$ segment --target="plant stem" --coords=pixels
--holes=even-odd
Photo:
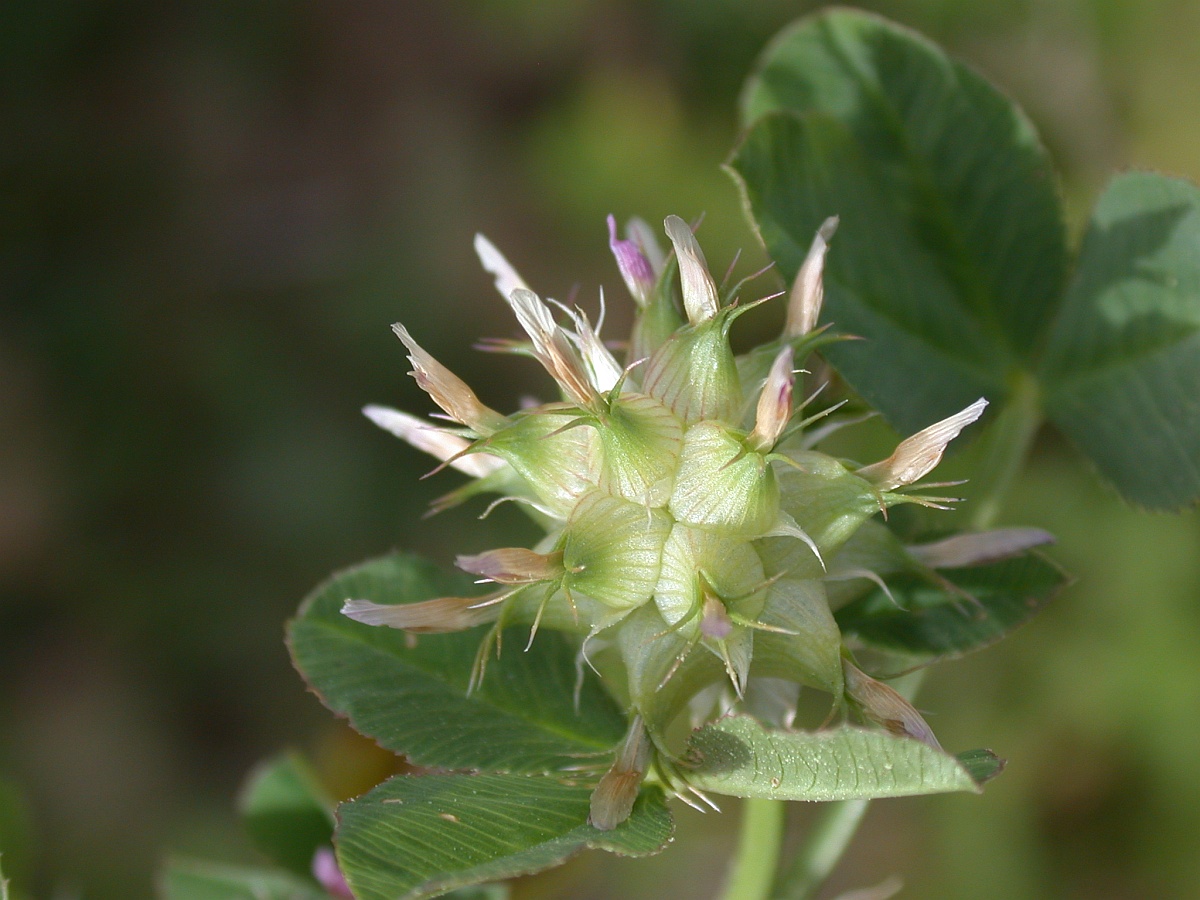
[[[835,868],[854,835],[870,801],[865,798],[827,803],[815,823],[802,852],[798,854],[775,896],[781,900],[811,900]]]
[[[986,435],[981,459],[973,480],[978,487],[976,498],[972,503],[971,527],[981,530],[991,527],[1001,511],[1004,500],[1023,465],[1042,421],[1040,402],[1036,384],[1030,375],[1021,373],[1015,383],[1008,402]]]
[[[777,889],[772,896],[773,900],[812,900],[835,868],[848,847],[870,803],[867,798],[826,803],[786,874],[780,878]],[[926,669],[919,669],[896,680],[892,685],[907,699],[913,702],[927,673]]]
[[[770,900],[782,839],[785,809],[784,801],[765,799],[748,799],[743,801],[742,824],[739,842],[722,900]]]

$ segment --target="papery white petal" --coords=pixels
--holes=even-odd
[[[867,717],[886,728],[889,732],[914,738],[938,750],[942,749],[931,729],[913,705],[893,688],[872,678],[844,659],[843,667],[847,694],[858,703]]]
[[[665,267],[665,256],[654,231],[642,218],[634,216],[630,218],[626,226],[626,237],[635,243],[648,261],[656,277],[662,274]]]
[[[528,290],[528,286],[499,250],[483,235],[477,233],[474,240],[474,247],[484,269],[494,276],[496,287],[502,297],[507,300],[513,291],[519,289]]]
[[[674,247],[679,269],[684,305],[689,322],[696,324],[712,319],[719,310],[719,301],[716,286],[709,272],[704,255],[690,227],[682,218],[673,215],[667,217],[664,224],[666,232]]]
[[[476,598],[447,597],[406,604],[378,604],[368,600],[354,599],[346,600],[341,611],[347,617],[364,624],[390,627],[421,633],[436,633],[460,631],[499,618],[501,607],[498,603],[512,591]]]
[[[817,231],[804,262],[799,271],[791,289],[784,333],[785,338],[806,335],[814,329],[818,320],[823,302],[823,269],[829,242],[836,230],[840,221],[837,215],[826,219]]]
[[[402,324],[397,323],[392,326],[393,330],[409,351],[409,359],[413,366],[412,375],[419,385],[447,415],[481,434],[489,434],[505,423],[505,417],[481,403],[468,385],[435,359],[414,340]]]
[[[461,555],[456,558],[456,565],[464,571],[501,584],[528,584],[550,580],[563,574],[562,552],[542,554],[526,548],[499,548],[476,555]]]
[[[784,345],[773,363],[757,403],[755,427],[747,440],[752,447],[762,452],[771,450],[779,440],[787,426],[792,414],[792,398],[794,383],[794,354],[790,345]]]
[[[1056,538],[1048,532],[1035,528],[1021,528],[1017,527],[957,535],[932,543],[907,547],[908,552],[919,561],[931,568],[957,568],[980,565],[1015,556],[1036,547],[1054,543]]]
[[[509,296],[508,301],[522,327],[531,339],[535,356],[573,400],[583,406],[589,406],[596,400],[596,393],[582,360],[564,330],[557,325],[548,307],[533,292],[526,289],[516,289]]]
[[[593,329],[586,315],[580,310],[572,310],[571,314],[575,327],[575,338],[589,371],[590,381],[599,393],[607,393],[621,380],[624,370],[601,340],[597,331]]]
[[[930,472],[939,462],[948,443],[960,434],[963,429],[981,416],[988,404],[986,399],[981,398],[965,409],[923,430],[901,442],[889,458],[858,470],[856,474],[872,482],[885,491],[916,482]]]
[[[376,405],[368,405],[361,411],[376,425],[405,441],[415,448],[431,455],[455,469],[476,478],[482,478],[504,467],[506,463],[497,457],[482,452],[458,456],[471,446],[471,442],[457,435],[449,433],[435,424],[392,408]]]

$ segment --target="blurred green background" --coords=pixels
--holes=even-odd
[[[0,853],[25,896],[125,900],[152,897],[154,872],[166,851],[250,860],[232,811],[237,785],[256,759],[289,745],[310,753],[337,793],[352,794],[385,775],[390,761],[338,725],[304,689],[282,646],[282,624],[304,594],[331,570],[400,545],[447,563],[524,527],[509,510],[476,523],[476,506],[423,521],[423,507],[458,478],[417,479],[431,464],[359,416],[368,401],[428,411],[388,325],[401,318],[424,345],[501,410],[546,384],[531,363],[473,352],[477,336],[513,336],[514,326],[470,250],[474,231],[487,232],[539,291],[593,305],[599,283],[622,308],[624,293],[606,248],[603,215],[707,215],[700,238],[717,273],[743,247],[747,271],[762,261],[720,164],[735,140],[735,94],[756,53],[777,28],[820,4],[774,0],[386,0],[334,3],[13,0],[0,8]],[[831,892],[904,873],[909,898],[1191,898],[1200,892],[1200,519],[1144,515],[1124,508],[1055,435],[1046,432],[1003,520],[1049,528],[1062,538],[1053,554],[1080,579],[1042,618],[994,650],[936,670],[921,701],[947,747],[993,746],[1011,765],[985,794],[876,803]],[[924,31],[990,76],[1030,111],[1061,168],[1074,235],[1111,170],[1136,165],[1200,179],[1200,5],[1191,0],[896,0],[863,5]],[[522,897],[601,898],[713,895],[737,817],[682,813],[676,846],[647,863],[589,854],[522,887]],[[628,311],[612,309],[616,335]]]

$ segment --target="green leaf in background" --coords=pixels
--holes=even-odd
[[[1114,179],[1097,204],[1082,245],[1078,268],[1050,337],[1041,370],[1047,414],[1129,501],[1155,509],[1177,509],[1200,500],[1200,188],[1186,181],[1149,173],[1129,173]]]
[[[991,751],[986,749],[977,749],[957,754],[957,759],[977,783],[981,785],[998,776],[1005,769],[1006,762]]]
[[[983,396],[995,403],[1004,399],[1015,367],[1027,367],[1063,291],[1066,257],[1062,213],[1050,164],[1033,128],[1016,106],[973,71],[947,58],[935,45],[913,32],[865,13],[835,9],[800,21],[770,44],[743,95],[743,121],[751,129],[730,162],[752,219],[785,278],[794,277],[818,226],[829,215],[842,217],[825,269],[825,319],[869,340],[832,345],[826,353],[852,385],[902,431],[916,431]]]
[[[173,859],[168,861],[162,877],[160,896],[165,900],[329,900],[329,896],[311,881],[300,879],[291,874],[275,870],[244,867],[181,859]]]
[[[303,759],[292,752],[264,762],[252,772],[237,802],[246,829],[256,847],[273,861],[292,871],[305,875],[310,874],[314,854],[318,847],[331,844],[334,824],[332,800],[326,797],[315,774]]]
[[[478,629],[454,634],[410,635],[394,629],[362,625],[339,612],[346,598],[363,598],[379,603],[415,602],[465,590],[463,581],[448,579],[428,564],[408,555],[396,554],[368,562],[337,575],[311,595],[289,627],[289,644],[295,664],[328,708],[348,717],[352,725],[390,750],[404,754],[417,766],[537,774],[578,764],[580,756],[610,749],[623,737],[626,725],[619,710],[588,671],[575,709],[575,649],[559,634],[543,629],[526,653],[527,629],[508,632],[501,657],[490,661],[483,685],[468,697],[466,687],[483,632]]]
[[[596,848],[634,857],[658,853],[670,840],[674,825],[658,788],[644,788],[629,819],[610,832],[600,832],[587,823],[592,785],[568,783],[547,777],[492,775],[396,776],[364,796],[339,806],[338,853],[343,873],[359,900],[393,900],[433,896],[452,888],[534,872],[557,864],[581,849]]]
[[[814,732],[770,730],[748,716],[734,716],[706,725],[691,736],[688,753],[697,766],[687,771],[688,782],[701,790],[747,798],[820,801],[893,797],[957,791],[979,792],[979,784],[958,759],[911,738],[847,726]]]
[[[1033,553],[977,567],[946,570],[939,573],[964,593],[954,593],[918,574],[899,575],[887,579],[894,603],[880,588],[838,610],[835,617],[844,635],[853,636],[868,646],[913,657],[942,659],[959,656],[995,643],[1040,611],[1068,581],[1066,574],[1040,555]]]

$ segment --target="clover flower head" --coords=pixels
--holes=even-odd
[[[646,224],[634,219],[621,237],[614,217],[608,220],[609,245],[637,312],[625,359],[619,359],[584,312],[538,296],[487,238],[476,236],[475,249],[526,337],[494,346],[533,357],[553,379],[558,397],[505,416],[483,404],[466,384],[421,348],[401,324],[394,328],[409,354],[415,380],[453,424],[432,422],[375,405],[363,410],[375,423],[474,480],[435,503],[437,511],[484,492],[521,503],[547,532],[534,548],[506,547],[457,558],[458,567],[497,588],[490,594],[388,606],[352,597],[342,611],[356,621],[418,632],[454,631],[481,625],[551,627],[578,635],[581,661],[599,644],[614,649],[620,665],[604,667],[605,677],[620,680],[615,695],[628,698],[630,732],[593,798],[592,819],[597,828],[612,828],[627,816],[641,779],[653,768],[681,794],[688,790],[664,734],[670,722],[721,683],[741,698],[754,678],[817,687],[885,727],[937,745],[931,731],[910,704],[849,662],[825,589],[834,579],[879,577],[868,568],[841,564],[839,556],[869,519],[897,503],[940,504],[913,489],[938,463],[948,443],[985,411],[984,399],[902,441],[889,458],[862,467],[822,453],[815,447],[836,421],[837,409],[796,401],[797,366],[816,348],[838,338],[816,327],[822,304],[824,263],[838,219],[822,224],[789,295],[786,326],[776,339],[738,356],[728,341],[732,321],[755,305],[716,285],[692,227],[674,215],[663,225],[672,251],[665,256]],[[925,548],[929,560],[989,552],[986,543]],[[1033,535],[1000,538],[992,547],[1027,546]]]

